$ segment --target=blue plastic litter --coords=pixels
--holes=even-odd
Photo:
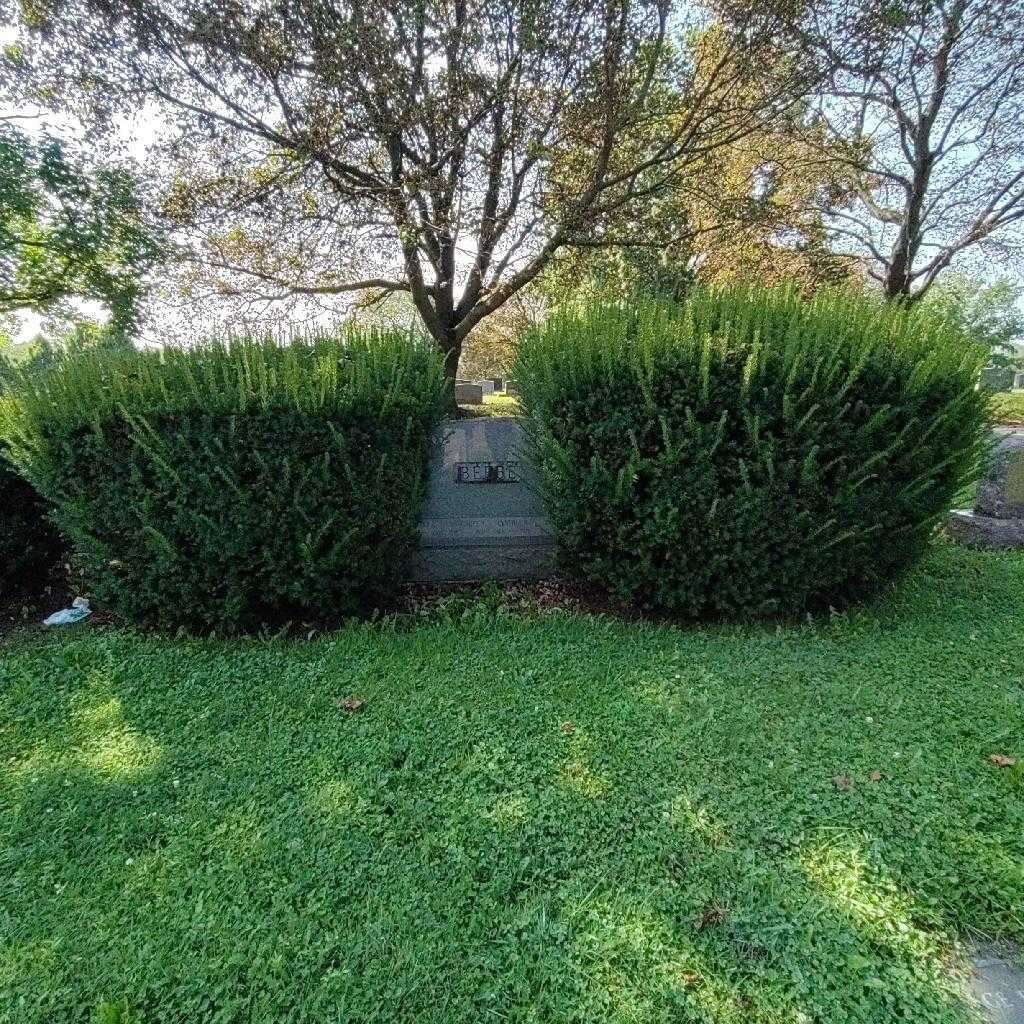
[[[77,622],[91,614],[88,600],[78,596],[72,603],[71,607],[59,610],[43,620],[43,626],[50,626],[67,625]]]

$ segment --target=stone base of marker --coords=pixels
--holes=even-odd
[[[978,514],[973,510],[953,510],[947,523],[947,533],[954,539],[965,546],[989,549],[1011,549],[1024,547],[1024,519],[1004,520]]]
[[[971,547],[991,549],[1024,548],[1024,437],[1012,435],[1003,439],[996,450],[991,467],[983,480],[979,482],[974,509],[953,510],[947,523],[947,533],[958,542]]]
[[[464,582],[488,580],[539,579],[552,575],[555,570],[555,543],[551,531],[543,517],[482,517],[451,523],[440,520],[426,520],[421,523],[419,552],[413,563],[411,577],[415,582]]]
[[[409,569],[410,582],[455,582],[543,578],[554,573],[555,535],[544,513],[534,472],[525,453],[525,436],[516,418],[483,417],[446,422],[441,426],[437,452],[431,466],[427,496],[420,522],[420,548]]]

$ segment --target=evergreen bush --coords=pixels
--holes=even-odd
[[[46,505],[34,489],[17,471],[5,455],[4,446],[0,443],[0,602],[12,597],[29,596],[40,590],[43,579],[55,565],[63,550],[63,543],[55,528],[46,516]],[[10,401],[9,394],[22,376],[0,351],[0,403]]]
[[[349,332],[343,335],[278,340],[246,337],[184,349],[121,353],[81,353],[20,390],[0,417],[0,432],[20,470],[54,506],[54,518],[75,549],[94,600],[133,622],[234,633],[294,619],[330,620],[369,609],[391,598],[405,559],[413,547],[432,430],[443,409],[444,388],[441,361],[432,347],[400,332]]]
[[[870,595],[918,560],[965,478],[975,472],[988,437],[985,395],[974,387],[985,354],[947,323],[850,293],[826,293],[808,301],[789,291],[741,288],[695,292],[681,305],[657,301],[561,310],[523,341],[515,370],[548,510],[559,537],[562,559],[567,568],[637,606],[696,616],[789,613]]]
[[[0,601],[13,595],[29,594],[36,590],[42,578],[54,565],[62,550],[62,540],[46,517],[46,506],[34,489],[5,458],[0,449],[0,582]]]

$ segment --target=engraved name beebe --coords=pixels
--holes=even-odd
[[[460,462],[455,463],[455,483],[484,484],[513,484],[522,482],[519,460],[503,460],[501,461],[482,461]]]

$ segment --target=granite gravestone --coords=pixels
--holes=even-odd
[[[1002,440],[995,452],[992,464],[987,474],[978,485],[974,508],[952,511],[947,528],[951,536],[968,546],[988,548],[1009,548],[1024,547],[1024,436],[1012,435]]]
[[[473,382],[481,387],[484,395],[493,394],[495,390],[494,382],[490,379],[483,379]]]
[[[525,436],[516,418],[492,417],[445,422],[440,429],[437,452],[431,466],[426,500],[420,523],[420,549],[412,564],[410,578],[416,582],[448,582],[493,579],[538,578],[552,573],[556,539],[543,511],[535,474],[525,453]]]
[[[478,405],[483,404],[483,390],[478,384],[469,382],[459,382],[457,381],[455,385],[455,399],[457,404]]]

